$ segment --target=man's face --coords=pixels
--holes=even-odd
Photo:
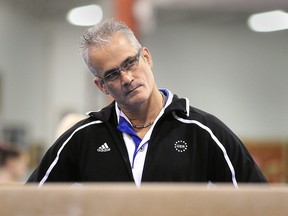
[[[149,50],[146,48],[142,48],[138,50],[130,44],[130,41],[121,34],[120,33],[116,33],[108,44],[100,47],[90,47],[88,53],[90,61],[93,66],[97,71],[100,78],[96,77],[94,81],[99,89],[106,94],[110,94],[118,103],[122,109],[132,109],[148,101],[152,92],[155,87],[154,77],[151,69],[153,64]],[[119,77],[111,79],[107,75],[116,70],[114,69],[118,69]],[[125,68],[122,72],[119,68]],[[140,51],[139,55],[136,54]]]

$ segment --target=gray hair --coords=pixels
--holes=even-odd
[[[113,35],[117,32],[121,32],[130,41],[131,45],[137,49],[141,48],[141,45],[135,36],[133,32],[125,23],[112,19],[108,19],[101,22],[87,29],[86,31],[81,38],[80,43],[80,52],[82,56],[90,71],[96,76],[98,76],[98,74],[96,70],[92,65],[89,59],[88,55],[88,51],[89,47],[99,47],[107,44],[110,40]]]

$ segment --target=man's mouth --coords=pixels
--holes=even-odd
[[[135,87],[134,87],[126,92],[125,94],[126,96],[130,94],[136,90],[139,86]]]

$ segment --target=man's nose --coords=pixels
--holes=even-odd
[[[131,72],[130,71],[126,71],[122,70],[120,74],[121,83],[122,85],[126,85],[130,84],[133,80],[134,79]]]

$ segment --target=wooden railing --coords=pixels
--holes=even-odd
[[[138,189],[134,185],[124,184],[88,184],[82,185],[50,184],[40,188],[35,185],[0,185],[0,216],[113,216],[175,216],[241,216],[288,216],[288,187],[285,185],[272,186],[254,185],[240,185],[238,189],[231,186],[223,185],[208,187],[204,185],[184,184],[147,184]]]

